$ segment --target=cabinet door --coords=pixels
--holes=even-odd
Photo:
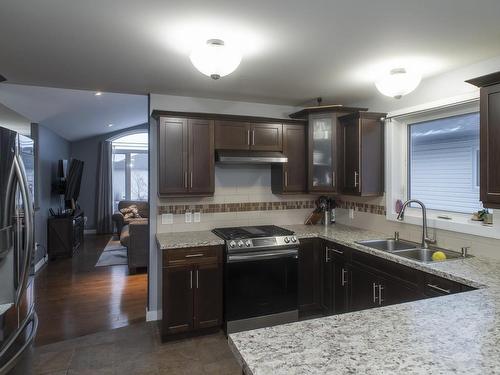
[[[401,280],[389,278],[385,278],[380,281],[380,288],[381,288],[379,296],[380,296],[379,303],[381,305],[389,305],[413,301],[425,298],[424,294],[417,285],[413,285],[408,283],[401,282]]]
[[[356,311],[371,308],[378,306],[378,291],[379,279],[377,275],[356,264],[351,264],[350,272],[349,311]]]
[[[248,150],[250,147],[251,132],[249,123],[243,122],[220,120],[215,120],[215,149],[244,150]]]
[[[162,325],[162,334],[165,335],[180,333],[190,331],[193,327],[193,281],[194,271],[192,266],[173,266],[163,268],[163,299],[162,308],[163,312]]]
[[[485,207],[494,208],[500,208],[500,169],[499,171],[500,160],[500,84],[492,86],[481,88],[480,110],[480,197],[482,202]]]
[[[250,149],[258,151],[282,151],[283,147],[282,141],[283,132],[283,128],[282,124],[260,123],[258,124],[251,124],[251,134]]]
[[[214,190],[214,128],[213,121],[198,119],[188,119],[189,148],[189,192],[200,194],[204,193],[209,194],[213,194]]]
[[[335,116],[329,115],[328,117],[318,118],[310,118],[309,127],[309,190],[317,192],[336,192],[337,183],[336,182],[336,166],[338,150],[336,144],[337,121]]]
[[[222,266],[217,263],[212,263],[208,264],[202,264],[198,265],[195,271],[195,295],[194,324],[195,328],[206,328],[220,326],[222,323]]]
[[[307,136],[306,131],[306,127],[303,125],[297,125],[285,124],[283,127],[283,151],[289,160],[284,166],[284,192],[304,192],[307,190],[306,145]]]
[[[360,123],[358,118],[353,118],[342,122],[343,141],[343,193],[350,194],[358,194],[361,192],[360,165]]]
[[[299,255],[299,283],[298,287],[299,295],[299,311],[302,313],[317,311],[321,310],[321,276],[320,272],[322,261],[322,250],[317,240],[307,239],[300,240]]]
[[[159,194],[180,194],[188,192],[188,134],[187,120],[182,118],[167,118],[161,117],[159,125],[159,138],[158,147],[159,151],[158,168],[158,180],[159,184],[158,189]]]

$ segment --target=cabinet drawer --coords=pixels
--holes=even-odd
[[[347,260],[350,254],[350,249],[346,247],[333,242],[326,241],[325,243],[326,257],[340,260],[345,261]]]
[[[450,280],[434,275],[426,274],[425,277],[425,281],[424,286],[426,295],[445,295],[449,294],[458,293],[462,291],[463,285],[454,281]],[[469,289],[465,287],[464,291]]]
[[[168,250],[164,252],[163,259],[163,266],[170,266],[186,264],[215,263],[220,262],[221,258],[221,247],[217,246],[210,246],[208,247],[200,247],[194,248],[178,249]]]

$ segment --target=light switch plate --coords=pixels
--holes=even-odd
[[[186,211],[188,212],[185,212],[185,223],[191,223],[192,221],[192,213],[190,211]]]
[[[354,219],[354,209],[350,208],[349,209],[349,219],[352,219],[350,220]]]
[[[201,222],[201,212],[195,212],[194,215],[194,222],[197,223]]]
[[[162,214],[161,217],[161,223],[164,224],[173,224],[173,214]]]

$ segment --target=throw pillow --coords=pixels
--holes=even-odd
[[[141,218],[140,213],[139,215],[138,209],[136,205],[131,205],[131,206],[123,208],[120,211],[124,216],[125,219],[137,218]]]

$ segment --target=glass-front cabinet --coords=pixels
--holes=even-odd
[[[337,118],[335,114],[328,113],[320,115],[310,115],[309,121],[309,191],[336,193],[337,191],[337,157],[338,153],[337,146]]]

